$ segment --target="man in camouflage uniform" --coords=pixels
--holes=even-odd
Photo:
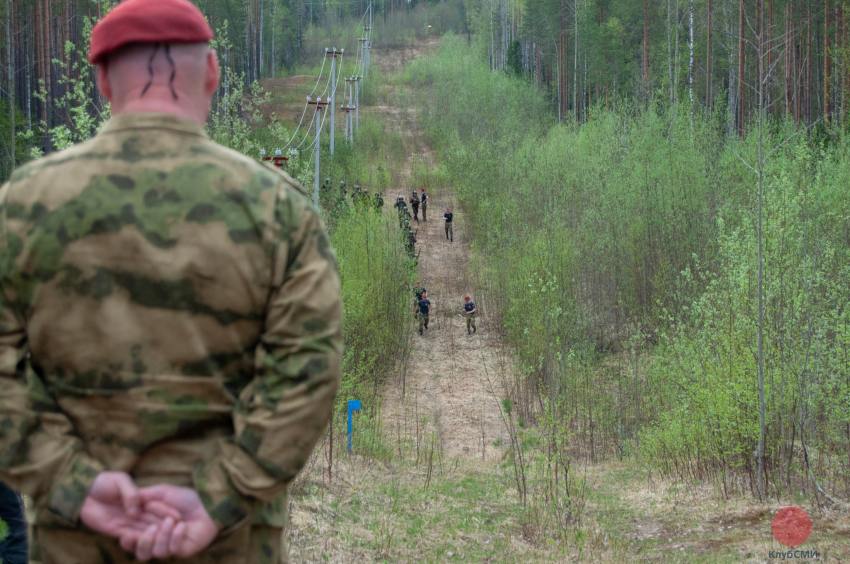
[[[463,314],[466,320],[466,326],[468,334],[469,335],[477,332],[476,321],[476,317],[478,312],[475,304],[470,295],[464,295]]]
[[[420,294],[416,305],[415,310],[419,323],[418,331],[420,335],[423,335],[428,329],[431,304],[426,291],[423,289],[422,293]]]
[[[185,0],[125,0],[100,22],[93,32],[90,60],[98,65],[99,87],[111,102],[114,116],[93,140],[19,168],[0,190],[0,453],[0,480],[35,498],[35,540],[43,564],[121,563],[152,558],[186,558],[180,562],[267,564],[287,559],[281,539],[287,516],[287,485],[303,466],[327,424],[341,369],[340,289],[335,258],[320,219],[294,181],[208,139],[202,129],[219,76],[215,54],[206,46],[212,34],[201,13]]]
[[[415,189],[414,189],[409,200],[413,211],[413,217],[418,224],[419,220],[418,215],[420,203],[419,197]]]
[[[361,185],[359,183],[355,183],[352,194],[352,201],[355,206],[361,206],[363,199],[363,193]]]
[[[421,189],[421,193],[420,197],[422,217],[423,221],[427,222],[427,212],[428,196],[424,187]]]

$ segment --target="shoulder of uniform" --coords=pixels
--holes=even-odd
[[[261,166],[276,176],[278,180],[283,182],[287,189],[292,190],[306,197],[309,195],[303,185],[283,170],[270,163],[263,163]]]
[[[28,162],[16,168],[11,175],[9,179],[9,184],[14,184],[18,182],[26,180],[36,175],[44,169],[65,163],[76,159],[88,152],[91,144],[91,140],[74,145],[70,147]]]
[[[268,165],[222,145],[210,140],[209,145],[211,146],[210,150],[215,151],[217,160],[228,163],[245,167],[245,169],[276,184],[283,184],[285,189],[296,192],[304,196],[308,195],[301,184],[283,171],[271,165]]]

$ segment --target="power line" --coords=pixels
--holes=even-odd
[[[284,147],[284,150],[288,149],[291,145],[297,134],[303,122],[309,104],[305,102],[298,124],[294,130],[291,137]],[[326,60],[324,57],[320,69],[320,71],[315,84],[313,88],[309,94],[308,93],[308,98],[314,94],[320,83],[323,72],[325,66]]]

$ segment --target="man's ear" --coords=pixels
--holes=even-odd
[[[219,85],[220,77],[220,68],[216,52],[216,51],[211,48],[207,55],[207,66],[206,77],[204,85],[204,90],[207,95],[212,96],[216,91]]]
[[[112,94],[113,94],[108,77],[108,66],[105,62],[101,64],[97,65],[96,78],[97,86],[100,93],[108,100],[112,103]]]

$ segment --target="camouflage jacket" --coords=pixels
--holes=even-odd
[[[196,488],[211,515],[224,529],[244,521],[283,526],[286,486],[304,464],[327,423],[341,368],[341,300],[336,262],[321,220],[291,178],[210,141],[198,125],[165,115],[139,114],[113,117],[94,139],[19,168],[0,193],[0,479],[35,498],[38,522],[74,527],[91,481],[103,469],[128,471],[140,485],[169,483]]]

